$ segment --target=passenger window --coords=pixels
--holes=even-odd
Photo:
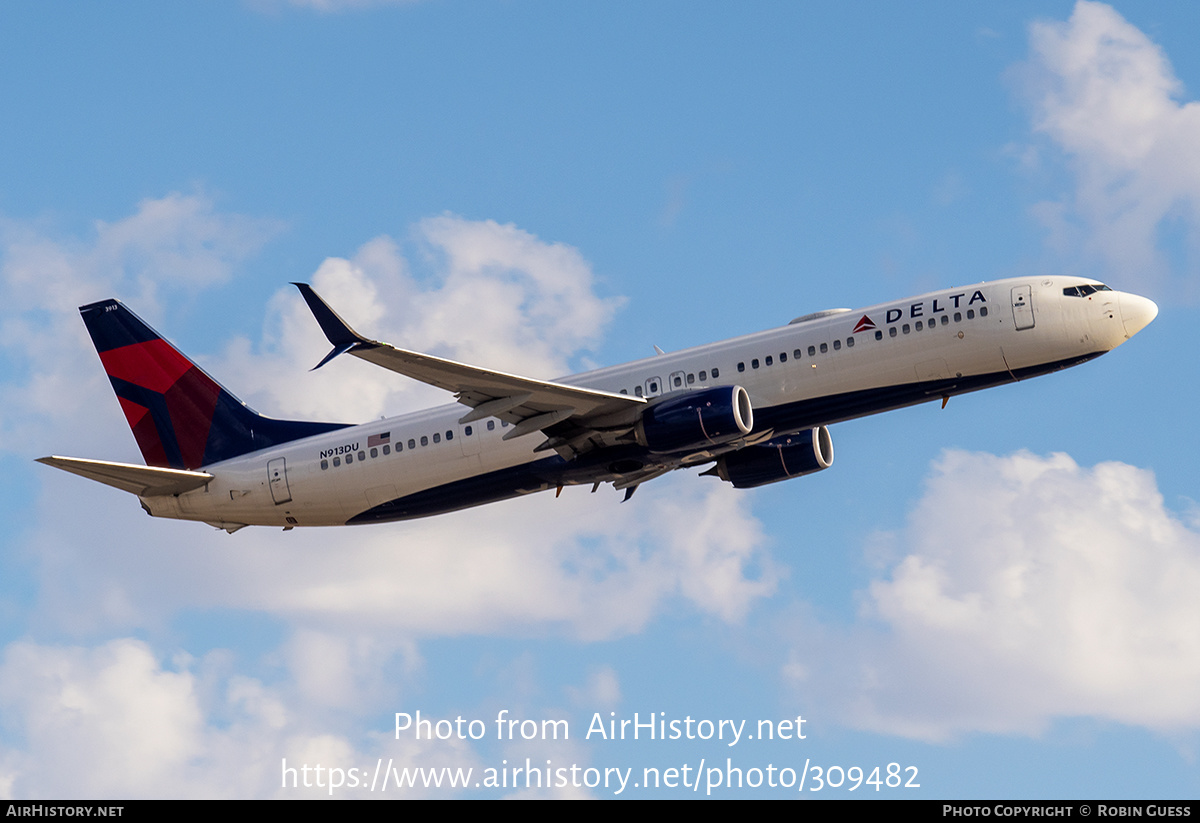
[[[759,359],[756,358],[752,359],[751,364],[752,369],[758,369],[760,364],[759,363]]]
[[[833,342],[833,347],[835,351],[841,350],[841,340],[836,338]]]
[[[765,361],[765,366],[769,366],[773,365],[773,357],[771,356],[766,356]]]
[[[429,440],[427,436],[420,436],[420,446],[425,447],[429,445]]]
[[[847,348],[853,347],[855,342],[855,338],[851,336],[847,338],[846,342]]]
[[[643,397],[642,387],[639,385],[635,387],[634,392],[637,397]]]
[[[687,373],[686,382],[690,385],[695,383],[695,374],[691,373]]]
[[[954,318],[953,318],[956,323],[961,322],[962,318],[962,316],[960,312],[955,312],[954,314]]]
[[[359,461],[363,461],[367,458],[365,452],[361,451],[359,452],[358,453],[358,459]]]
[[[334,457],[333,459],[333,463],[334,467],[338,467],[341,465],[341,461],[340,457]]]
[[[816,350],[814,346],[810,345],[809,347],[808,345],[808,356],[811,357],[815,356],[816,352]]]
[[[874,334],[875,339],[878,341],[882,340],[883,335],[882,331],[877,329]]]
[[[659,389],[657,382],[651,382],[649,387],[649,391],[653,393],[657,393]]]
[[[385,456],[390,455],[391,451],[391,449],[389,445],[385,445],[382,447],[382,451]]]
[[[487,420],[487,431],[491,431],[495,429],[495,420]],[[411,446],[411,440],[410,442],[410,448]]]
[[[321,470],[327,470],[329,467],[329,461],[326,459],[322,459],[320,462],[320,466]]]
[[[922,331],[923,329],[923,322],[921,321],[916,321],[915,326],[915,330],[918,331]]]
[[[737,371],[740,373],[745,371],[745,363],[740,361],[737,365]]]
[[[902,325],[902,333],[906,335],[910,333],[910,327],[908,323]]]
[[[416,442],[413,438],[408,441],[408,448],[411,450],[415,448],[416,446]],[[489,427],[490,429],[490,425],[489,423]]]
[[[346,462],[348,465],[353,463],[354,459],[354,457],[352,453],[346,455]]]
[[[786,362],[788,356],[786,352],[781,352],[779,356],[779,361],[782,363]]]
[[[677,375],[673,377],[673,383],[675,388],[679,388],[682,387],[682,378]]]
[[[370,455],[373,459],[378,457],[378,449],[374,447],[373,446],[370,450]]]
[[[897,330],[895,326],[891,326],[889,329],[889,336],[893,338],[897,336]]]
[[[985,306],[980,308],[979,313],[981,317],[986,317],[988,314],[988,308]]]
[[[941,319],[941,323],[943,326],[949,324],[949,317],[945,315],[942,315]]]
[[[446,433],[446,440],[450,442],[453,438],[453,431],[451,430],[447,430]]]
[[[823,355],[824,354],[828,352],[828,345],[825,343],[821,343],[820,346],[820,351]]]
[[[619,393],[623,395],[628,395],[628,390],[623,388],[624,389],[621,389]]]
[[[464,429],[464,436],[470,436],[474,433],[471,425],[467,425]]]
[[[967,312],[967,318],[970,319],[974,319],[975,315],[975,313],[973,309],[969,309]]]
[[[702,369],[699,373],[699,379],[702,383],[706,381],[706,371]]]
[[[441,437],[440,433],[435,433],[433,436],[433,441],[435,444],[441,442]]]
[[[717,368],[713,368],[712,371],[712,378],[714,379],[718,379],[719,377],[719,369]]]

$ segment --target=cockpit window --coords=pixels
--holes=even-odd
[[[1099,291],[1113,291],[1106,285],[1098,283],[1094,284],[1088,284],[1080,286],[1066,287],[1063,290],[1064,296],[1085,297]]]

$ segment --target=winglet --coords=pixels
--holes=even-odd
[[[337,356],[356,348],[372,348],[378,346],[374,342],[358,334],[306,283],[293,282],[305,300],[322,330],[334,347],[326,357],[311,370],[316,370]]]
[[[348,343],[336,346],[315,366],[309,371],[315,371],[339,355],[347,352],[355,348],[359,344],[355,343]]]

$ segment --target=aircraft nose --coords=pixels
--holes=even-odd
[[[1140,331],[1152,322],[1158,314],[1158,306],[1150,299],[1136,295],[1122,292],[1119,298],[1120,311],[1124,328],[1127,337],[1131,337]]]

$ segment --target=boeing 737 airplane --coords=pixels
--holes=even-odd
[[[611,483],[628,498],[640,484],[676,469],[710,464],[704,473],[746,489],[827,469],[834,459],[829,424],[1008,383],[1074,366],[1112,350],[1147,326],[1159,311],[1153,301],[1085,278],[1003,279],[854,310],[836,309],[808,314],[775,329],[551,381],[512,375],[398,348],[363,337],[346,323],[307,284],[296,284],[333,349],[317,367],[344,353],[452,392],[458,403],[359,425],[279,420],[259,415],[228,392],[118,301],[109,299],[79,309],[147,465],[50,456],[39,461],[132,493],[152,516],[202,521],[231,533],[247,525],[310,526],[372,523],[425,517],[567,485]]]

